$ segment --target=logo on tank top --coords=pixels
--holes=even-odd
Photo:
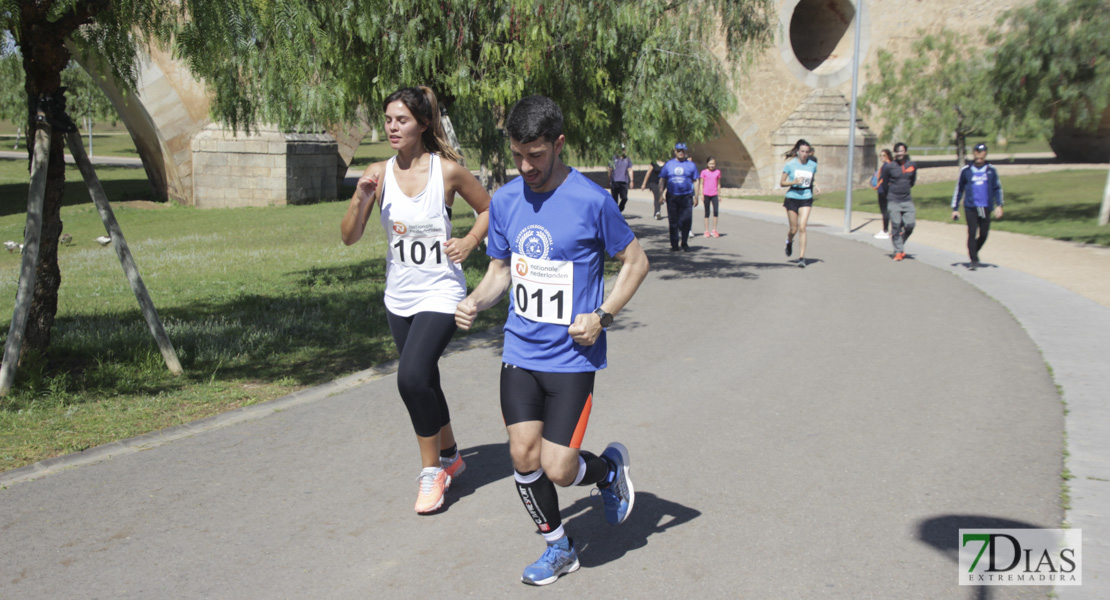
[[[530,258],[547,259],[553,244],[553,239],[550,233],[543,227],[539,225],[529,225],[520,232],[516,238],[515,243],[518,253]]]
[[[394,232],[399,235],[403,235],[407,232],[408,228],[403,222],[398,221],[394,221],[392,227]]]

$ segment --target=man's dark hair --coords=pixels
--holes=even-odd
[[[547,142],[555,142],[563,132],[564,117],[558,106],[549,98],[543,96],[535,95],[520,99],[512,108],[506,121],[506,129],[510,137],[521,143],[530,143],[541,137]]]
[[[893,148],[895,152],[897,152],[900,146],[903,150],[907,150],[907,147],[905,143],[899,142],[895,144],[894,144]]]

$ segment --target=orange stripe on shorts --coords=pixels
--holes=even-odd
[[[592,407],[592,394],[587,398],[570,443],[570,447],[576,449],[580,449],[584,437]]]

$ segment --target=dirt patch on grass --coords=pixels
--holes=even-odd
[[[129,200],[127,201],[112,202],[111,204],[116,207],[124,207],[147,210],[163,209],[167,207],[166,203],[162,203],[146,200]]]

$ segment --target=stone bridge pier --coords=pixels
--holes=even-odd
[[[336,199],[347,167],[359,143],[370,128],[365,122],[328,133],[290,133],[263,126],[256,131],[234,133],[214,124],[210,116],[210,100],[205,86],[194,78],[184,64],[162,50],[151,48],[140,64],[136,94],[124,94],[111,77],[97,70],[95,61],[89,60],[71,48],[79,63],[90,72],[113,104],[133,139],[156,198],[196,207],[260,206]]]

